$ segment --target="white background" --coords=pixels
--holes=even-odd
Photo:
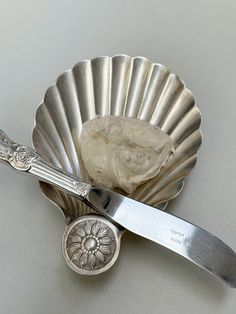
[[[173,73],[177,73],[194,93],[203,117],[202,127],[204,138],[197,165],[188,179],[182,194],[168,206],[170,211],[212,232],[236,249],[235,167],[236,139],[236,98],[235,94],[236,40],[236,1],[145,0],[88,1],[30,0],[0,0],[0,127],[18,142],[30,145],[35,111],[47,87],[53,83],[58,75],[81,59],[127,52],[131,56],[142,55],[167,66]],[[152,314],[218,313],[230,314],[236,311],[236,291],[226,287],[195,266],[158,245],[128,233],[123,238],[121,252],[118,262],[109,272],[93,278],[77,276],[66,266],[60,251],[61,239],[65,225],[63,218],[58,209],[49,203],[40,192],[37,182],[16,174],[1,164],[0,172],[0,312],[6,314],[77,313]]]

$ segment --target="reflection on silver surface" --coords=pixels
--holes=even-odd
[[[96,268],[96,259],[99,250],[100,256],[108,255],[106,260],[105,269],[108,269],[114,262],[118,255],[119,243],[122,227],[148,239],[160,244],[186,258],[207,271],[220,280],[232,287],[236,288],[236,253],[222,241],[206,231],[182,219],[164,212],[158,209],[136,201],[104,188],[91,186],[91,185],[61,170],[50,166],[33,150],[24,146],[17,144],[12,141],[0,130],[0,160],[5,161],[15,169],[23,173],[33,175],[38,179],[54,185],[70,195],[75,196],[98,212],[114,222],[117,227],[107,222],[107,227],[104,218],[99,221],[99,217],[89,217],[93,222],[88,224],[80,220],[75,220],[72,224],[68,226],[63,242],[64,255],[68,264],[74,270],[82,273],[91,274],[94,268],[95,272],[102,272],[103,268],[98,263]],[[68,251],[71,247],[70,236],[76,237],[75,243],[80,243],[76,253]],[[109,237],[105,239],[106,245],[100,243],[101,239],[108,235],[108,229],[110,230]],[[73,229],[80,228],[80,232],[73,233]],[[115,245],[111,244],[113,237],[117,241]],[[18,153],[24,149],[24,155],[20,154],[20,159]],[[93,232],[92,230],[94,224],[98,226]],[[75,255],[78,260],[74,261]]]
[[[88,177],[81,161],[79,139],[83,123],[98,116],[112,115],[134,117],[148,122],[159,127],[171,137],[175,145],[175,154],[170,157],[167,163],[156,177],[138,187],[129,197],[159,208],[165,209],[167,202],[177,196],[183,188],[184,179],[191,171],[197,161],[197,152],[201,144],[202,136],[200,129],[201,115],[195,103],[194,97],[191,91],[187,89],[184,83],[177,75],[173,74],[163,65],[152,62],[144,57],[131,57],[127,55],[116,55],[111,57],[105,56],[98,57],[91,60],[83,60],[79,62],[71,69],[60,75],[55,83],[47,91],[42,102],[38,107],[35,118],[35,125],[32,136],[34,148],[48,163],[63,169],[88,181]],[[40,186],[45,196],[62,210],[67,224],[84,215],[96,213],[92,207],[49,184],[41,181]]]
[[[129,196],[132,198],[150,205],[159,207],[178,195],[183,186],[183,180],[190,172],[196,163],[198,150],[201,143],[202,136],[199,128],[201,120],[201,115],[195,104],[194,96],[191,91],[187,89],[184,83],[177,75],[173,74],[163,65],[152,62],[144,57],[132,57],[125,55],[116,55],[111,57],[104,56],[89,60],[80,61],[71,69],[60,75],[55,84],[48,89],[43,100],[36,113],[33,135],[33,144],[37,152],[50,164],[59,167],[76,176],[80,176],[86,181],[87,179],[80,161],[80,150],[79,139],[82,126],[84,122],[97,116],[109,115],[134,117],[151,123],[159,127],[171,137],[175,144],[176,152],[156,177],[143,184]],[[91,208],[78,200],[45,183],[41,183],[41,188],[48,199],[60,207],[67,221],[71,221],[82,215],[94,212]]]
[[[109,190],[95,187],[91,189],[87,196],[88,201],[103,214],[112,219],[128,230],[155,242],[181,255],[210,273],[214,276],[230,286],[236,288],[236,254],[232,249],[219,239],[203,229],[173,215],[164,212],[158,209],[128,198]]]
[[[84,275],[96,275],[109,269],[115,262],[119,254],[121,234],[122,234],[116,226],[105,218],[97,215],[86,215],[75,220],[69,225],[66,228],[62,242],[62,252],[68,266],[74,271]]]

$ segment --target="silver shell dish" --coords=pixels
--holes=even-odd
[[[196,163],[198,150],[202,139],[202,135],[200,130],[201,114],[195,103],[194,97],[191,91],[186,88],[184,83],[176,74],[171,74],[167,68],[160,64],[154,63],[143,57],[132,57],[125,55],[116,55],[112,57],[103,56],[90,60],[85,60],[78,63],[71,69],[60,75],[55,84],[48,89],[43,100],[36,113],[36,123],[33,132],[33,143],[36,150],[43,158],[51,164],[64,169],[77,176],[82,175],[79,162],[80,148],[79,141],[82,124],[86,121],[95,117],[108,115],[133,117],[147,121],[165,131],[174,141],[176,150],[158,176],[145,183],[132,193],[130,197],[153,206],[165,207],[168,201],[176,197],[182,188],[184,179],[190,172]],[[84,215],[95,213],[93,210],[78,200],[45,183],[40,183],[41,188],[46,197],[60,208],[64,214],[67,224]]]

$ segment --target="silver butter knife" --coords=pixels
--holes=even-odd
[[[218,238],[201,228],[171,214],[166,213],[159,209],[139,202],[102,187],[93,186],[72,175],[58,168],[53,167],[45,162],[34,150],[28,147],[20,145],[12,141],[4,132],[0,130],[0,160],[6,162],[15,169],[27,174],[31,174],[40,180],[54,185],[65,192],[78,198],[117,225],[118,230],[124,228],[134,233],[157,243],[173,251],[194,263],[231,287],[236,288],[236,254],[231,248]],[[83,260],[88,259],[85,255],[86,250],[92,253],[87,257],[91,259],[91,265],[95,264],[95,259],[90,257],[96,256],[102,260],[103,254],[100,254],[92,247],[97,240],[103,243],[109,243],[110,239],[106,236],[102,238],[102,234],[106,235],[108,228],[102,228],[96,231],[100,236],[100,240],[94,236],[86,236],[86,229],[92,229],[90,225],[85,223],[84,228],[77,227],[77,233],[69,236],[79,239],[74,243],[78,243],[83,237],[82,250],[79,244],[72,243],[71,247],[73,251],[72,258],[85,257],[80,259],[81,267],[83,266]],[[100,244],[101,251],[105,254],[105,250],[108,250],[108,246]],[[94,229],[99,229],[98,225],[94,224]]]

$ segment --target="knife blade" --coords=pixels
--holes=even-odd
[[[159,209],[139,202],[104,188],[98,187],[92,187],[86,195],[87,202],[101,213],[126,229],[134,233],[157,243],[173,251],[194,263],[210,273],[218,279],[224,282],[230,286],[236,289],[236,254],[231,248],[218,238],[205,230],[183,219],[171,214],[164,212]]]
[[[0,161],[6,162],[15,169],[26,174],[31,174],[39,180],[52,184],[69,194],[78,198],[118,225],[134,233],[157,243],[169,249],[191,261],[217,278],[231,287],[236,288],[236,253],[227,245],[222,241],[210,233],[199,227],[171,214],[166,213],[159,209],[134,200],[102,187],[95,187],[68,173],[58,168],[53,167],[45,162],[34,150],[28,147],[20,145],[12,141],[4,132],[0,130]]]

